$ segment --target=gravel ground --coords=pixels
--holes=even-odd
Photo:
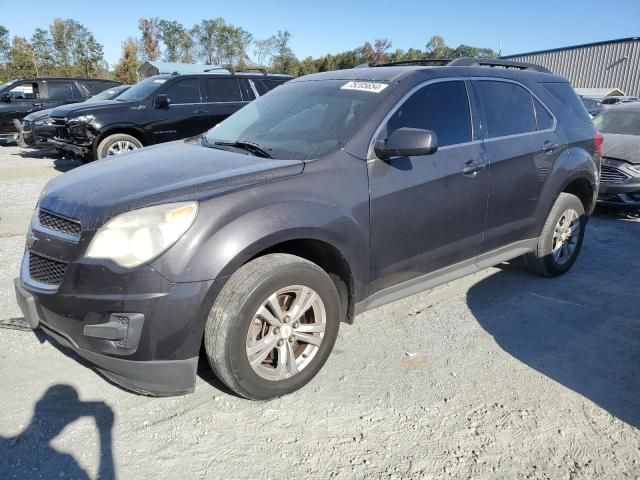
[[[269,402],[250,402],[229,394],[206,367],[202,367],[194,394],[170,398],[148,398],[123,391],[31,331],[19,330],[21,316],[13,296],[12,278],[17,275],[26,229],[40,190],[48,179],[79,164],[12,147],[0,147],[0,325],[0,393],[0,474],[0,478],[267,478],[351,478],[640,479],[640,253],[640,218],[635,213],[601,212],[590,221],[582,254],[570,274],[551,280],[533,276],[516,264],[501,266],[363,314],[353,326],[343,325],[332,356],[318,376],[300,392]]]

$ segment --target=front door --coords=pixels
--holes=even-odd
[[[434,131],[438,139],[439,149],[435,154],[417,157],[398,157],[385,161],[375,158],[368,162],[370,188],[371,230],[371,293],[393,285],[466,260],[473,260],[480,251],[483,239],[489,183],[489,169],[480,142],[475,140],[467,83],[463,80],[446,80],[427,84],[414,93],[396,110],[382,129],[378,139],[385,139],[393,131],[402,127],[419,128]]]
[[[196,77],[180,79],[169,84],[161,93],[166,94],[170,100],[170,106],[162,108],[154,108],[150,113],[152,130],[155,143],[159,143],[186,138],[203,132],[202,126],[203,116],[206,110],[202,101],[199,82]]]

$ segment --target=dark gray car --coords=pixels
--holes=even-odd
[[[20,278],[15,282],[18,301],[27,320],[92,363],[114,381],[136,391],[160,396],[193,391],[201,345],[216,375],[239,395],[260,400],[292,392],[310,381],[329,357],[341,322],[353,323],[356,314],[522,255],[531,269],[547,277],[566,273],[577,258],[598,188],[599,142],[587,112],[566,79],[517,65],[513,69],[472,66],[362,68],[315,74],[290,81],[241,109],[201,137],[141,149],[126,156],[106,159],[61,175],[47,184],[38,203],[29,232]]]
[[[603,133],[603,154],[601,170],[601,180],[599,190],[599,202],[614,206],[640,206],[640,102],[620,104],[605,110],[599,116],[594,119],[594,125]]]

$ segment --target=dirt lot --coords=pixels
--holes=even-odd
[[[0,470],[13,461],[13,471],[0,471],[0,478],[143,478],[328,478],[351,478],[640,479],[640,218],[633,214],[601,212],[590,221],[582,254],[570,275],[551,280],[535,277],[515,264],[496,268],[361,315],[353,326],[343,325],[334,353],[316,379],[301,391],[281,399],[260,403],[247,401],[228,394],[205,367],[201,369],[195,393],[183,397],[149,398],[127,393],[30,331],[18,329],[20,313],[13,297],[12,278],[17,275],[27,226],[40,190],[48,179],[79,164],[50,158],[14,147],[0,147],[0,324]]]

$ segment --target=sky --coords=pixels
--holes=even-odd
[[[47,28],[54,18],[73,18],[86,26],[104,46],[105,59],[112,65],[120,58],[122,41],[129,36],[138,37],[137,22],[140,17],[159,17],[178,21],[189,27],[203,19],[222,17],[228,22],[248,30],[256,40],[266,38],[281,30],[288,30],[292,35],[290,46],[299,58],[312,57],[353,49],[377,38],[389,38],[392,42],[392,49],[424,48],[431,35],[441,35],[449,46],[455,47],[461,44],[491,48],[505,55],[627,37],[640,36],[640,0],[618,0],[615,5],[615,14],[607,13],[603,1],[581,0],[542,0],[532,1],[504,0],[486,1],[374,0],[263,0],[259,1],[195,0],[112,0],[108,2],[31,0],[28,8],[12,8],[10,0],[0,0],[0,23],[14,35],[30,37],[36,27]]]

